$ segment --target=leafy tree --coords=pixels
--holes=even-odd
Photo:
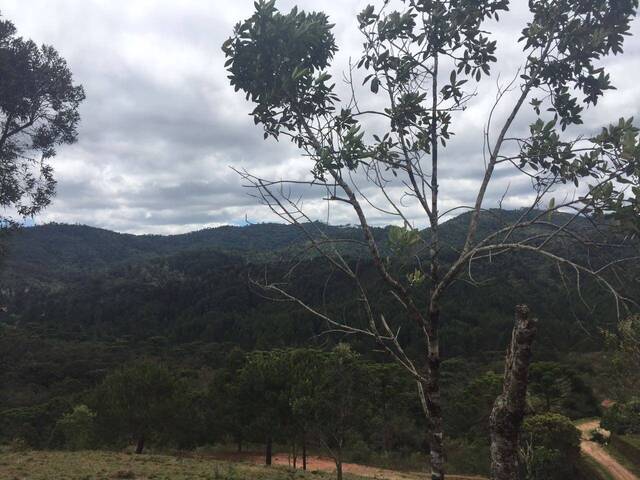
[[[524,464],[526,471],[526,479],[531,480],[559,480],[573,477],[575,465],[580,453],[580,433],[568,418],[558,414],[542,414],[526,418],[523,425],[522,443],[525,454]]]
[[[73,450],[84,450],[92,448],[95,444],[95,419],[96,415],[87,405],[76,405],[71,412],[66,413],[56,422],[56,430],[59,431],[63,438],[63,443],[65,447]]]
[[[620,400],[628,400],[634,397],[640,397],[640,316],[636,315],[627,318],[619,322],[617,335],[610,333],[606,333],[606,343],[611,353],[609,378],[615,380],[616,393]]]
[[[478,285],[471,267],[483,259],[514,252],[543,257],[578,275],[596,277],[620,301],[624,281],[614,286],[606,274],[617,263],[589,264],[589,248],[574,229],[576,217],[612,217],[629,230],[638,230],[640,180],[638,131],[629,119],[621,119],[590,138],[576,132],[584,109],[597,101],[612,85],[600,59],[621,52],[638,0],[544,0],[529,3],[532,18],[522,31],[523,65],[510,84],[499,87],[497,102],[513,101],[494,137],[494,108],[487,115],[485,138],[477,157],[484,153],[484,169],[473,205],[441,210],[440,164],[459,161],[446,155],[455,120],[470,103],[476,83],[489,78],[497,47],[487,32],[489,20],[498,19],[508,8],[508,0],[457,2],[403,0],[396,9],[388,2],[367,6],[357,17],[365,48],[357,65],[346,72],[352,96],[341,102],[327,70],[337,49],[327,15],[294,10],[285,15],[277,10],[274,1],[260,0],[253,16],[237,25],[232,36],[223,45],[231,85],[256,104],[251,116],[263,128],[265,138],[288,137],[310,160],[309,186],[320,190],[329,201],[350,208],[362,230],[362,241],[396,309],[380,309],[376,292],[369,291],[360,271],[344,258],[337,247],[343,242],[319,232],[288,186],[299,186],[301,179],[271,181],[245,171],[239,172],[273,213],[300,228],[310,241],[310,246],[352,285],[366,321],[359,323],[313,308],[283,283],[264,279],[256,283],[283,299],[296,302],[335,328],[373,338],[415,377],[428,426],[432,479],[444,478],[443,426],[440,386],[440,324],[449,319],[443,305],[453,283],[462,278]],[[532,179],[532,202],[513,223],[498,217],[496,227],[486,236],[480,234],[481,217],[490,187],[502,189],[495,171],[506,168]],[[440,236],[442,217],[456,209],[470,209],[463,245],[456,249]],[[382,216],[386,222],[405,225],[389,229],[389,248],[394,255],[387,258],[369,223]],[[416,357],[397,336],[399,328],[408,324],[414,325],[422,344]],[[524,136],[512,132],[515,120],[528,104],[537,118]],[[377,101],[371,102],[359,97],[354,75],[361,73]],[[575,187],[577,193],[557,202],[551,192]],[[563,253],[574,242],[583,252],[578,262]],[[574,212],[568,221],[553,221],[558,210]],[[429,226],[427,238],[419,233],[420,226]],[[378,195],[362,187],[366,180]]]
[[[367,397],[367,392],[370,385],[366,370],[358,355],[346,344],[340,344],[330,352],[325,354],[314,370],[311,395],[307,397],[310,402],[304,407],[304,413],[312,418],[312,433],[335,461],[338,480],[342,480],[342,470],[345,448],[368,421],[371,406]]]
[[[275,350],[268,352],[256,351],[248,355],[247,360],[239,375],[239,394],[243,399],[240,405],[245,405],[250,416],[250,427],[258,439],[265,442],[265,465],[272,465],[272,449],[274,440],[288,430],[292,420],[291,406],[292,384],[290,377],[289,358],[288,352],[283,350]]]
[[[167,436],[171,434],[171,427],[179,414],[180,396],[184,391],[177,379],[168,368],[150,361],[143,361],[128,367],[122,368],[109,374],[94,392],[94,404],[98,429],[104,437],[114,442],[134,440],[136,444],[136,453],[142,453],[147,440],[167,440]]]
[[[77,128],[80,118],[78,107],[85,97],[83,88],[73,83],[72,75],[65,61],[52,46],[44,45],[40,47],[32,41],[16,36],[16,29],[11,21],[0,18],[0,115],[0,208],[14,210],[22,218],[32,216],[48,205],[55,191],[55,182],[50,161],[56,154],[56,146],[75,142],[77,138]],[[0,217],[0,226],[6,226],[14,221],[9,217]]]
[[[640,399],[633,399],[625,403],[617,403],[606,410],[603,414],[602,423],[602,427],[617,434],[640,434]]]
[[[531,365],[530,372],[530,392],[541,399],[543,406],[542,411],[549,412],[557,401],[567,396],[571,388],[570,379],[567,374],[566,367],[554,362],[539,362]]]
[[[241,350],[235,347],[228,355],[226,365],[216,371],[208,389],[209,405],[208,412],[211,417],[208,421],[210,432],[221,437],[225,435],[230,436],[237,446],[237,451],[241,453],[245,440],[250,439],[253,426],[254,412],[252,408],[254,399],[246,397],[246,387],[242,384],[247,377],[242,372],[246,362],[246,354]]]
[[[302,464],[303,470],[307,470],[307,448],[311,433],[314,429],[314,419],[313,415],[315,406],[316,381],[323,364],[325,354],[319,350],[308,348],[300,348],[291,351],[290,363],[291,369],[291,378],[293,383],[292,400],[291,408],[294,421],[294,431],[290,433],[293,441],[302,445]],[[296,452],[294,452],[294,465],[297,460]]]
[[[529,376],[529,385],[530,399],[535,412],[556,412],[574,418],[580,418],[599,414],[597,402],[591,390],[577,374],[574,370],[567,366],[556,362],[536,362],[531,365]]]
[[[425,441],[424,428],[424,422],[418,421],[421,407],[415,393],[415,387],[411,377],[398,365],[394,363],[382,363],[366,362],[364,366],[367,371],[366,375],[370,383],[369,392],[364,394],[368,396],[368,403],[373,406],[364,432],[371,447],[388,456],[395,452],[403,453],[419,451]]]
[[[445,410],[445,421],[451,430],[451,434],[458,436],[464,436],[471,440],[478,440],[488,444],[489,432],[489,417],[496,397],[501,393],[503,376],[491,371],[476,376],[450,403]]]

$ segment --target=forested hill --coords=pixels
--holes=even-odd
[[[50,224],[22,229],[10,237],[7,257],[0,265],[0,281],[6,287],[16,283],[36,283],[50,286],[73,279],[88,273],[92,274],[115,267],[173,255],[183,252],[213,250],[239,257],[250,263],[269,262],[290,254],[291,250],[304,251],[311,257],[314,251],[306,249],[309,240],[296,226],[271,223],[262,223],[243,226],[225,226],[176,235],[139,235],[125,234],[83,225]],[[445,222],[440,228],[440,237],[444,247],[456,249],[464,242],[469,213],[465,213]],[[517,211],[493,210],[482,215],[479,234],[483,235],[516,220],[522,213]],[[361,228],[350,226],[330,226],[320,223],[308,224],[306,229],[316,237],[323,233],[332,238],[362,239]],[[388,228],[373,227],[374,235],[384,251],[388,236]],[[342,245],[348,255],[359,255],[363,253],[362,247],[352,243]],[[565,221],[564,214],[556,214],[555,221]],[[588,228],[588,222],[580,219],[584,229]],[[429,236],[429,229],[422,231],[424,238]]]
[[[55,411],[58,416],[113,369],[141,357],[158,358],[191,371],[222,368],[235,352],[311,346],[328,349],[343,338],[338,334],[327,334],[328,325],[295,303],[270,300],[251,280],[286,282],[288,291],[317,309],[356,325],[365,320],[354,283],[334,272],[325,260],[307,253],[307,240],[294,226],[261,224],[242,227],[224,227],[175,236],[126,235],[84,226],[54,225],[26,228],[13,237],[0,282],[0,384],[8,386],[0,393],[0,412],[18,408],[10,424],[22,427],[24,414],[36,425],[56,423],[48,412]],[[489,365],[500,365],[513,323],[513,307],[519,303],[529,303],[540,319],[536,353],[537,360],[558,360],[570,352],[592,352],[602,347],[601,329],[613,328],[617,319],[611,296],[600,286],[581,277],[581,296],[574,287],[576,280],[567,269],[561,277],[557,264],[529,255],[501,255],[473,267],[475,285],[462,281],[453,284],[444,301],[441,334],[444,363],[463,372],[481,371]],[[364,255],[356,263],[375,309],[389,321],[403,325],[399,333],[409,353],[419,357],[421,348],[414,324],[403,322],[403,312]],[[448,247],[443,256],[449,259],[463,241],[469,215],[461,215],[443,224],[439,235]],[[497,229],[521,212],[490,211],[482,217],[480,236]],[[349,336],[352,346],[371,360],[388,360],[364,338]],[[388,246],[390,229],[376,228],[375,232],[391,268],[404,268]],[[327,227],[316,223],[309,228],[324,230],[332,237],[362,238],[360,229],[353,227]],[[351,247],[356,242],[347,242],[350,249],[344,252],[351,262],[363,251]],[[585,220],[577,225],[585,236],[594,234]],[[628,284],[637,294],[640,275]],[[52,410],[52,402],[62,399],[65,407]],[[452,377],[445,380],[451,385],[460,383]],[[560,214],[553,221],[567,221]],[[421,234],[428,240],[429,230]]]
[[[359,305],[352,283],[333,273],[325,261],[312,254],[306,237],[294,226],[270,224],[214,228],[182,235],[162,236],[121,234],[91,227],[52,224],[24,229],[13,236],[0,278],[0,325],[39,325],[53,335],[73,333],[77,338],[146,338],[161,336],[171,343],[199,341],[234,344],[249,349],[303,344],[327,327],[311,315],[293,304],[269,301],[251,284],[250,279],[269,277],[271,281],[288,281],[295,294],[311,304],[358,317]],[[447,298],[449,315],[444,322],[443,336],[455,338],[447,352],[457,354],[502,348],[511,323],[513,305],[530,301],[539,315],[546,318],[548,346],[555,348],[595,343],[585,331],[597,332],[598,327],[615,322],[615,308],[605,290],[582,278],[581,288],[598,307],[597,311],[586,308],[572,285],[576,280],[558,275],[558,265],[530,255],[514,255],[474,265],[476,287],[460,281]],[[398,314],[397,305],[389,299],[366,255],[362,255],[358,267],[379,308],[391,319]],[[469,217],[466,213],[441,225],[444,258],[451,258],[463,242]],[[521,212],[495,210],[482,215],[480,236],[514,220]],[[335,237],[361,239],[361,229],[311,224],[307,230]],[[388,248],[389,228],[373,229],[385,255],[392,255]],[[347,242],[346,257],[360,256],[366,248],[356,242]],[[583,219],[577,225],[585,235],[601,235],[589,229],[589,223]],[[553,221],[564,222],[567,218],[560,213]],[[573,255],[585,254],[576,250],[563,253]],[[594,255],[590,260],[602,263]]]
[[[85,273],[92,273],[117,266],[188,251],[211,250],[226,252],[251,261],[274,258],[285,249],[297,246],[303,247],[306,239],[303,233],[294,226],[271,223],[262,223],[243,226],[224,226],[176,235],[139,235],[125,234],[83,225],[49,224],[22,229],[10,237],[7,256],[1,268],[0,277],[7,282],[19,279],[45,282],[56,282]],[[317,223],[309,226],[309,231],[324,232],[331,237],[356,238],[361,237],[359,229],[351,227],[333,227]],[[375,235],[381,239],[386,238],[385,228],[374,228]]]

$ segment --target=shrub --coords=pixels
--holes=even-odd
[[[558,414],[547,413],[530,417],[524,420],[521,440],[523,444],[523,463],[524,476],[529,480],[557,480],[572,478],[579,457],[580,447],[580,433],[568,418]]]
[[[617,403],[603,413],[602,427],[612,432],[620,435],[627,434],[635,434],[640,433],[640,399],[635,399],[625,403]]]
[[[96,414],[85,405],[78,405],[73,408],[72,412],[64,414],[56,423],[56,430],[62,434],[64,447],[73,450],[84,450],[94,447],[94,430]]]
[[[589,440],[593,441],[602,445],[606,445],[608,443],[609,439],[609,435],[603,430],[599,428],[597,428],[590,431],[590,435]]]

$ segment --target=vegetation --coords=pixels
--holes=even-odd
[[[334,274],[350,284],[364,322],[358,323],[327,308],[317,310],[297,291],[295,281],[265,275],[253,282],[278,299],[299,304],[337,330],[366,337],[388,352],[415,379],[426,422],[432,480],[444,478],[444,432],[440,366],[442,362],[440,332],[453,283],[461,278],[477,285],[471,264],[499,256],[527,253],[561,265],[576,274],[597,278],[616,299],[621,301],[618,278],[607,279],[613,263],[594,269],[592,264],[557,250],[558,245],[582,244],[571,232],[574,219],[614,217],[622,227],[636,233],[640,203],[620,182],[640,191],[638,130],[629,119],[621,119],[588,139],[575,132],[585,108],[596,103],[612,85],[601,58],[622,52],[623,41],[638,5],[638,1],[596,2],[580,0],[528,2],[532,17],[520,34],[523,66],[508,86],[498,87],[496,104],[487,114],[484,143],[484,169],[478,176],[479,188],[472,206],[454,204],[453,209],[470,210],[462,245],[449,259],[444,254],[446,241],[440,237],[442,191],[439,178],[440,169],[458,160],[446,154],[457,118],[473,98],[474,85],[489,77],[496,58],[496,42],[491,40],[488,24],[510,8],[507,0],[489,0],[470,3],[407,0],[394,5],[386,1],[366,6],[356,18],[364,41],[360,59],[345,73],[349,94],[341,99],[328,71],[338,47],[326,14],[295,9],[283,14],[274,1],[259,0],[252,16],[238,23],[231,37],[223,44],[230,84],[255,105],[251,114],[266,138],[289,138],[309,160],[309,179],[268,179],[243,170],[238,172],[255,191],[255,195],[284,221],[299,227]],[[376,277],[385,288],[372,293],[363,273],[337,249],[343,240],[325,236],[317,241],[302,204],[285,187],[306,183],[336,204],[349,210],[362,230],[362,241]],[[532,201],[517,220],[480,237],[478,229],[488,188],[496,186],[495,170],[510,164],[514,173],[532,179]],[[405,226],[389,229],[389,247],[394,255],[385,257],[371,229],[372,217]],[[513,133],[512,125],[527,103],[538,118],[530,124],[529,134]],[[416,354],[395,332],[411,327],[419,347]],[[548,221],[560,209],[575,211],[568,223],[557,225]],[[394,319],[375,302],[381,291],[395,307]],[[557,203],[552,191],[573,184],[576,192]],[[493,118],[494,108],[502,101],[511,103],[503,120]],[[363,97],[356,76],[361,77],[378,102]],[[430,238],[425,241],[416,225],[430,226]],[[500,124],[495,138],[491,120]],[[507,184],[498,186],[508,196]]]
[[[451,2],[402,0],[395,12],[388,1],[364,9],[356,19],[365,41],[361,59],[346,73],[352,97],[341,101],[327,71],[337,50],[329,18],[321,12],[278,11],[274,1],[260,1],[223,46],[231,84],[256,105],[251,114],[267,138],[290,138],[310,162],[309,185],[355,214],[356,226],[336,227],[313,221],[282,184],[239,171],[269,208],[290,225],[268,224],[220,228],[167,237],[123,235],[89,227],[52,224],[18,231],[10,239],[0,283],[0,476],[42,478],[305,478],[309,451],[331,457],[338,480],[348,477],[344,464],[353,461],[431,471],[432,480],[444,479],[445,469],[512,479],[518,467],[527,480],[578,478],[584,466],[579,454],[580,435],[570,420],[599,415],[592,372],[582,356],[607,347],[611,365],[625,376],[610,374],[617,403],[604,414],[603,425],[621,436],[640,433],[638,398],[638,317],[617,322],[631,310],[640,282],[637,256],[640,210],[640,133],[630,119],[621,119],[590,138],[579,133],[582,112],[613,87],[601,62],[607,55],[621,53],[638,0],[567,0],[530,2],[531,18],[522,31],[523,67],[508,86],[498,86],[497,103],[514,100],[495,137],[487,118],[485,163],[475,204],[443,211],[438,171],[450,161],[446,153],[458,114],[469,106],[476,85],[490,76],[497,48],[487,29],[509,8],[506,0]],[[83,93],[55,49],[18,38],[11,22],[0,19],[0,206],[26,218],[47,206],[56,189],[50,163],[57,146],[75,142]],[[508,167],[532,180],[534,201],[521,210],[485,209],[487,192],[499,178],[493,172]],[[263,448],[265,465],[272,465],[277,448],[286,450],[294,470],[231,466],[194,453],[232,445],[239,451]],[[511,474],[495,475],[495,426],[508,419],[511,429],[497,432],[510,442]],[[511,335],[513,306],[523,319],[522,334],[538,331],[535,346]],[[354,75],[379,99],[369,111],[360,108]],[[529,134],[511,133],[515,119],[530,105]],[[87,449],[126,450],[133,446],[136,455],[91,452]],[[371,217],[380,214],[393,226],[371,227]],[[540,322],[530,320],[522,301],[532,304]],[[552,192],[569,188],[575,193],[557,201]],[[14,219],[0,216],[0,238]],[[178,451],[178,457],[147,455],[149,451]],[[618,334],[600,335],[601,329],[618,324]],[[511,338],[506,368],[502,358]],[[467,211],[445,222],[459,208]]]
[[[543,479],[558,480],[574,477],[576,466],[578,462],[580,453],[580,433],[569,419],[560,415],[548,413],[527,418],[524,422],[522,440],[525,446],[525,459],[524,466],[526,473],[526,478],[533,480]]]
[[[96,448],[120,448],[138,440],[122,419],[150,422],[145,444],[153,448],[190,448],[213,443],[245,450],[261,444],[266,458],[267,439],[296,455],[299,468],[303,463],[303,450],[328,455],[340,440],[329,437],[339,417],[333,383],[339,370],[331,355],[341,339],[323,334],[328,326],[296,305],[270,302],[247,286],[246,279],[257,269],[287,268],[277,258],[297,249],[294,226],[253,225],[251,244],[272,240],[274,229],[291,240],[279,254],[258,260],[242,240],[242,228],[224,229],[224,236],[235,245],[235,253],[199,249],[199,240],[135,237],[97,233],[88,228],[57,225],[25,229],[14,238],[27,237],[35,255],[54,237],[67,240],[52,244],[52,255],[29,256],[17,247],[7,261],[2,303],[8,307],[0,323],[0,380],[6,387],[0,393],[1,443],[20,442],[28,447],[76,449],[86,442]],[[495,279],[480,288],[458,286],[458,292],[471,303],[448,303],[452,315],[442,330],[443,337],[457,344],[447,351],[442,364],[444,420],[448,433],[448,468],[457,472],[488,473],[488,417],[502,382],[503,351],[512,319],[506,314],[519,297],[516,287],[525,288],[540,301],[540,331],[534,359],[530,403],[539,414],[549,410],[577,418],[599,414],[591,388],[587,361],[576,363],[566,353],[578,356],[604,347],[597,329],[608,321],[615,326],[615,316],[606,306],[592,313],[583,308],[577,294],[549,281],[547,268],[534,261],[501,264],[499,259],[487,273]],[[372,351],[370,342],[348,336],[358,373],[351,402],[358,417],[345,417],[342,460],[421,470],[424,464],[425,427],[413,381],[385,353]],[[128,245],[143,242],[172,244],[170,255],[139,253],[127,262],[102,255],[114,239]],[[322,291],[326,269],[320,258],[308,257],[299,277],[301,295]],[[325,293],[336,312],[354,310],[348,287]],[[441,232],[456,241],[462,217],[445,224]],[[55,273],[65,254],[67,270],[53,285],[40,280]],[[176,396],[156,404],[154,383],[174,392]],[[94,261],[88,265],[103,265],[88,273],[80,260],[91,250]],[[131,408],[121,409],[113,399],[131,396]],[[558,372],[558,385],[548,382],[546,372]],[[472,304],[484,306],[481,319],[469,308]],[[201,233],[213,240],[220,233],[215,229]],[[393,306],[384,307],[383,294],[379,303],[393,319]],[[410,340],[413,331],[407,328],[402,337]],[[357,230],[344,229],[345,235],[358,235]],[[569,304],[579,316],[567,315]],[[85,435],[87,426],[93,425],[93,435]],[[361,269],[370,268],[361,259]]]
[[[56,154],[56,146],[72,143],[77,139],[77,128],[80,118],[78,109],[85,96],[82,87],[73,84],[72,75],[65,61],[53,47],[45,45],[40,47],[33,41],[16,36],[16,29],[11,21],[0,18],[0,119],[0,208],[15,212],[20,220],[32,216],[47,206],[55,192],[55,182],[50,161]],[[0,227],[6,227],[16,220],[4,214],[0,218]]]
[[[617,403],[604,412],[602,423],[603,428],[617,434],[640,434],[640,400],[632,400],[626,403]]]
[[[631,471],[637,475],[640,471],[640,437],[637,435],[620,435],[612,434],[610,440],[607,450],[624,465]]]
[[[153,455],[133,456],[129,454],[109,452],[53,452],[28,451],[17,453],[0,453],[0,478],[23,478],[26,474],[30,480],[98,480],[106,478],[112,479],[159,480],[244,480],[248,478],[258,480],[270,480],[313,479],[322,480],[334,478],[333,474],[321,472],[297,473],[293,474],[286,468],[268,468],[243,464],[235,464],[213,460],[195,455],[191,456]],[[346,478],[353,480],[361,478],[347,474]]]

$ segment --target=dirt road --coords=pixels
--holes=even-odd
[[[582,435],[581,444],[581,448],[584,453],[592,458],[611,474],[617,480],[640,480],[640,479],[623,466],[606,451],[602,446],[595,442],[589,440],[589,432],[599,426],[599,420],[594,420],[577,425]]]
[[[350,463],[343,463],[343,472],[355,475],[373,478],[377,480],[424,480],[429,477],[427,474],[415,472],[404,472]],[[264,462],[264,457],[262,454],[250,453],[227,453],[223,454],[216,454],[215,458],[227,461],[240,461],[260,464]],[[307,460],[307,469],[310,471],[323,471],[330,472],[335,471],[335,463],[329,457],[309,456]],[[275,454],[272,459],[273,465],[290,466],[290,458],[285,454]],[[473,476],[446,475],[449,480],[485,480],[485,477]],[[298,468],[301,468],[301,459],[298,457]]]

